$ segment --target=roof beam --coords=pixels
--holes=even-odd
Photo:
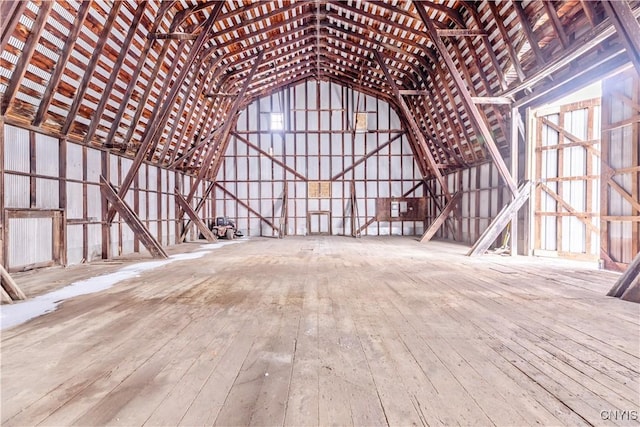
[[[616,29],[617,34],[637,72],[640,76],[640,26],[629,4],[626,0],[620,1],[604,1],[603,4],[606,12]]]
[[[579,38],[574,41],[564,53],[555,60],[540,68],[533,74],[527,76],[527,80],[512,88],[500,94],[502,96],[514,96],[519,92],[526,89],[531,88],[536,84],[545,79],[550,75],[565,67],[578,59],[616,33],[616,29],[611,20],[612,19],[608,19],[589,31]],[[633,12],[633,16],[636,20],[640,15],[640,8],[636,8]],[[603,54],[599,53],[597,59],[599,63]],[[525,105],[518,100],[519,105]]]
[[[100,35],[88,64],[85,66],[83,77],[77,91],[73,102],[61,131],[64,135],[68,135],[74,122],[89,84],[96,66],[101,55],[105,44],[110,33],[113,23],[118,15],[118,12],[123,2],[115,2],[112,7]]]
[[[140,55],[140,57],[127,86],[122,102],[118,109],[106,140],[107,145],[114,143],[115,136],[136,86],[136,84],[153,45],[153,40],[147,39]],[[166,12],[172,7],[174,2],[163,2],[153,25],[150,30],[152,32],[156,31],[162,22],[162,18]],[[149,94],[153,85],[147,85],[144,96],[140,99],[140,107],[135,111],[132,129],[137,124],[138,118],[143,109]],[[156,76],[159,68],[169,47],[168,42],[163,46],[156,62],[155,69],[151,76]],[[123,141],[126,145],[130,139],[125,137]]]
[[[545,64],[544,57],[538,43],[538,41],[533,31],[529,22],[528,17],[522,5],[519,1],[512,1],[511,4],[512,4],[525,35],[530,45],[531,49],[534,54],[537,63],[541,66]]]
[[[114,85],[117,79],[121,67],[128,53],[134,36],[138,28],[139,23],[146,8],[147,2],[138,3],[137,8],[126,36],[121,46],[121,50],[114,64],[109,80],[102,92],[100,100],[94,111],[94,114],[84,139],[84,144],[89,144],[93,137],[101,119],[106,105],[109,100]]]
[[[145,158],[147,152],[156,134],[160,130],[156,125],[158,122],[163,121],[165,115],[173,105],[174,100],[195,60],[205,42],[209,39],[209,32],[213,26],[217,17],[225,3],[220,1],[214,9],[205,23],[201,32],[198,38],[194,43],[184,64],[171,89],[164,102],[162,113],[155,116],[148,123],[139,148],[133,163],[130,168],[121,185],[118,195],[121,199],[124,199]],[[112,222],[116,212],[113,206],[111,206],[107,216],[107,224]]]
[[[565,32],[563,26],[551,1],[542,1],[546,13],[550,20],[552,28],[560,40],[563,49],[566,49],[569,44],[569,41]]]
[[[6,44],[15,31],[20,19],[29,3],[26,1],[4,1],[0,3],[0,22],[2,22],[2,31],[0,41],[0,51],[4,51]]]
[[[473,123],[477,133],[477,137],[484,145],[494,162],[500,175],[512,194],[517,194],[517,185],[502,157],[494,140],[492,134],[482,116],[480,111],[473,101],[468,89],[460,74],[456,68],[452,58],[444,43],[437,34],[437,29],[420,3],[413,1],[437,49],[445,63],[449,73],[453,79],[456,87],[465,107],[467,112]]]
[[[504,19],[500,15],[498,7],[496,3],[490,0],[488,3],[492,15],[501,35],[509,57],[520,82],[525,81],[526,77],[519,60],[518,55],[512,42],[509,38],[508,32],[504,24]]]
[[[40,126],[45,120],[54,92],[58,86],[73,51],[73,49],[82,29],[85,20],[89,12],[92,1],[84,1],[81,4],[74,20],[73,26],[66,40],[61,53],[55,65],[54,72],[49,80],[33,122],[34,127]],[[28,2],[20,2],[25,4]]]
[[[4,92],[0,109],[0,115],[5,115],[9,106],[15,98],[25,75],[29,64],[45,26],[46,21],[53,5],[53,2],[46,1],[41,4],[37,17],[33,25],[33,29],[29,34],[17,64],[11,76],[11,79]]]
[[[447,199],[450,200],[452,196],[448,189],[447,183],[429,149],[425,138],[411,114],[410,110],[399,91],[397,84],[384,63],[384,59],[379,51],[374,51],[375,57],[387,80],[386,81],[391,88],[395,96],[403,114],[412,131],[417,139],[420,145],[422,145],[427,162],[433,174],[438,181]]]
[[[223,150],[226,146],[231,129],[231,125],[236,121],[236,115],[254,75],[262,62],[264,55],[264,51],[261,51],[257,56],[250,72],[246,78],[238,96],[234,99],[233,103],[227,112],[225,123],[219,134],[218,142],[210,148],[209,153],[200,166],[196,179],[186,199],[189,203],[192,201],[198,186],[202,180],[206,178],[209,172],[209,168],[218,148],[221,148],[220,152],[223,153]],[[217,160],[216,165],[212,165],[215,170],[220,163],[221,156]]]

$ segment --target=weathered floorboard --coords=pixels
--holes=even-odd
[[[255,239],[224,247],[196,259],[178,261],[146,272],[104,291],[69,299],[53,312],[1,333],[1,425],[331,425],[638,425],[633,419],[602,420],[602,411],[637,411],[640,407],[640,305],[605,296],[617,275],[558,260],[488,255],[480,259],[464,257],[465,247],[436,241],[425,246],[410,238],[289,237],[285,240]],[[15,277],[26,292],[47,292],[38,283],[50,276],[63,287],[59,269]],[[91,274],[89,267],[68,270],[74,281]],[[174,252],[194,249],[187,244],[170,249]]]

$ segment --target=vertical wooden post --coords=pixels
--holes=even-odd
[[[29,194],[30,208],[36,208],[37,204],[37,195],[36,193],[37,189],[37,185],[35,176],[37,172],[36,169],[37,165],[36,150],[36,136],[35,131],[29,130],[29,144],[30,166],[29,178],[30,182],[30,190]]]
[[[514,107],[511,111],[511,174],[514,179],[517,180],[518,174],[519,150],[519,132],[520,114],[518,108]],[[511,233],[510,238],[511,256],[518,256],[518,212],[516,211],[511,220]]]
[[[108,207],[108,201],[104,194],[101,193],[101,247],[101,259],[111,259],[111,247],[110,228],[111,224],[107,221]],[[110,172],[110,155],[107,151],[103,151],[101,155],[101,170],[102,174],[109,183],[111,179]],[[84,161],[83,163],[83,169],[84,167]],[[83,184],[84,189],[85,184]]]
[[[58,206],[63,212],[67,212],[67,184],[66,180],[67,174],[67,141],[65,136],[59,140],[58,161],[58,168],[59,178],[58,182],[59,202]],[[59,260],[61,265],[67,265],[67,216],[65,213],[61,219],[61,244],[62,246]]]
[[[4,247],[5,239],[4,241],[5,229],[5,215],[4,202],[5,186],[4,179],[5,175],[4,164],[5,140],[5,130],[4,117],[0,115],[0,192],[3,194],[0,197],[0,266],[5,266],[4,251]]]

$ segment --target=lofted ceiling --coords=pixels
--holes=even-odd
[[[333,81],[389,102],[398,111],[426,174],[435,167],[445,171],[483,162],[489,157],[487,139],[493,139],[497,151],[507,150],[511,109],[541,103],[569,89],[579,87],[628,62],[624,42],[616,33],[611,4],[598,1],[472,1],[450,0],[419,1],[247,0],[211,1],[43,1],[0,2],[2,29],[0,71],[1,114],[6,121],[181,171],[215,171],[238,112],[257,98],[307,80]],[[629,1],[622,7],[637,20],[639,2]]]

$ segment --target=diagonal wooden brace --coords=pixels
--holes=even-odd
[[[484,254],[498,237],[513,217],[528,199],[530,195],[531,185],[531,181],[524,181],[519,187],[515,194],[514,198],[511,202],[504,206],[488,227],[482,234],[471,249],[467,254],[469,256],[475,256]]]
[[[618,297],[629,301],[640,302],[640,282],[636,282],[640,273],[640,253],[638,253],[622,276],[620,276],[613,287],[607,294],[607,296]]]
[[[186,200],[179,192],[177,188],[175,190],[175,199],[177,203],[184,213],[188,215],[191,220],[191,223],[195,224],[198,229],[202,234],[208,242],[213,242],[217,241],[217,238],[206,225],[198,216],[196,212],[194,211]],[[183,233],[180,237],[181,237],[181,242],[183,241],[182,237],[184,234],[184,230]]]
[[[3,266],[0,264],[0,281],[2,285],[0,288],[3,292],[3,296],[6,298],[8,296],[9,302],[17,300],[25,300],[26,296]],[[6,292],[6,296],[4,295]]]
[[[447,203],[438,216],[434,221],[424,233],[420,240],[421,243],[429,241],[435,234],[438,230],[445,222],[449,215],[453,210],[462,196],[462,191],[457,191],[453,196]]]
[[[166,259],[168,256],[158,241],[153,236],[129,206],[119,197],[117,192],[113,186],[102,176],[100,177],[101,185],[101,192],[121,217],[127,223],[134,233],[148,250],[154,258]]]
[[[207,200],[210,194],[214,187],[214,182],[210,182],[200,200],[194,209],[193,209],[196,214],[199,213],[202,208]],[[192,221],[188,220],[184,226],[178,239],[178,243],[184,242],[189,231]],[[179,205],[179,211],[178,218],[182,218],[184,212],[182,210]]]
[[[234,200],[240,205],[256,216],[270,227],[279,234],[280,232],[280,227],[277,226],[254,209],[247,203],[241,200],[232,193],[227,189],[218,183],[216,181],[215,185],[226,194]]]

